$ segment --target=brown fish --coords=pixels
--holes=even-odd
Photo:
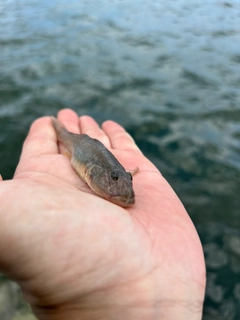
[[[91,137],[85,134],[75,134],[68,131],[60,121],[53,117],[52,118],[52,123],[57,135],[58,140],[63,143],[71,155],[71,164],[82,180],[87,183],[90,188],[98,195],[110,201],[123,207],[127,207],[133,205],[135,202],[135,197],[132,185],[132,177],[131,173],[127,172],[115,157],[99,140],[91,138]]]

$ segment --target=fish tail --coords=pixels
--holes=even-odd
[[[59,140],[62,141],[68,133],[68,132],[64,125],[58,120],[54,117],[52,116],[51,118],[52,124],[57,134]]]
[[[65,127],[61,122],[54,117],[52,116],[51,118],[52,124],[56,132],[58,140],[63,143],[68,150],[72,152],[73,143],[72,139],[72,135]]]

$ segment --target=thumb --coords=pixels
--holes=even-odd
[[[3,181],[3,179],[0,173],[0,181]]]

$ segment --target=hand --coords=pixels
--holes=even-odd
[[[76,174],[66,156],[59,153],[55,132],[51,124],[50,117],[43,117],[34,122],[23,146],[22,155],[12,181],[0,181],[0,271],[19,283],[27,300],[31,305],[37,317],[42,320],[55,319],[117,319],[155,319],[168,320],[189,319],[193,320],[201,318],[205,286],[205,267],[201,244],[195,229],[188,215],[175,193],[153,164],[144,156],[124,129],[112,120],[102,124],[102,130],[92,118],[85,116],[79,118],[73,111],[66,109],[59,112],[58,118],[71,132],[88,134],[104,143],[127,170],[134,170],[137,166],[140,170],[133,176],[133,184],[136,197],[136,204],[129,208],[123,208],[98,197]]]

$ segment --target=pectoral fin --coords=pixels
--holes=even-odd
[[[127,172],[131,173],[132,176],[139,171],[139,170],[138,166],[136,169],[132,170],[126,170]]]

